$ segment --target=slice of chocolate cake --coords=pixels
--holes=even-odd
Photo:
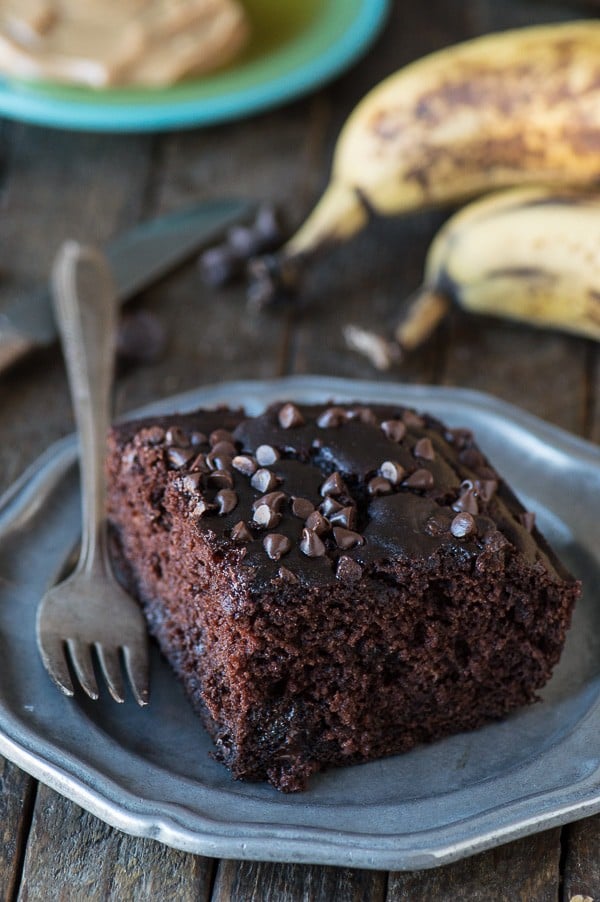
[[[560,564],[523,507],[477,447],[469,431],[448,429],[435,419],[402,407],[304,406],[277,403],[256,419],[228,409],[128,423],[113,429],[108,460],[110,518],[118,567],[126,584],[143,604],[150,629],[215,741],[218,756],[238,779],[265,780],[286,791],[303,789],[310,774],[324,767],[367,761],[485,723],[535,699],[559,658],[579,585]]]

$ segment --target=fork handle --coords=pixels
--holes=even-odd
[[[107,568],[106,522],[105,517],[106,482],[104,466],[107,433],[110,423],[110,407],[115,351],[117,312],[116,293],[107,261],[98,249],[69,240],[60,249],[52,271],[53,305],[64,354],[80,444],[80,466],[82,493],[82,540],[78,571],[89,571]]]

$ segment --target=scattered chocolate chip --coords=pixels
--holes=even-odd
[[[287,536],[275,533],[270,533],[263,539],[263,547],[270,558],[277,561],[291,549],[291,541]]]
[[[407,429],[406,425],[402,420],[394,419],[388,420],[381,423],[381,428],[386,436],[393,441],[399,443],[403,440],[406,435]]]
[[[305,522],[305,527],[314,531],[317,535],[322,536],[331,530],[331,526],[328,520],[318,511],[314,510],[308,517]]]
[[[280,459],[280,455],[277,449],[267,444],[262,444],[255,450],[255,457],[258,463],[261,467],[270,466]]]
[[[521,523],[528,532],[532,532],[535,525],[536,516],[534,512],[525,511],[519,515],[519,519]]]
[[[256,215],[253,228],[260,238],[261,244],[260,248],[261,252],[276,249],[284,240],[284,232],[279,214],[276,208],[270,204],[262,204],[259,208]]]
[[[330,496],[327,496],[321,504],[319,508],[322,514],[328,518],[333,514],[343,509],[343,505]]]
[[[205,250],[199,257],[198,264],[202,279],[205,283],[214,287],[223,286],[235,278],[241,271],[243,267],[238,257],[228,244],[224,243]]]
[[[476,471],[480,468],[485,465],[486,461],[482,453],[476,448],[470,447],[463,450],[459,453],[459,460],[471,469]]]
[[[427,521],[424,528],[426,533],[431,536],[438,536],[444,534],[448,529],[448,523],[434,517],[430,517]]]
[[[275,527],[281,520],[281,514],[272,509],[272,507],[267,504],[260,504],[253,513],[253,521],[258,525],[269,529]]]
[[[224,515],[228,514],[233,510],[234,510],[238,503],[238,497],[235,491],[228,489],[223,489],[218,492],[215,497],[215,501],[218,506],[218,510],[219,514]]]
[[[423,418],[414,411],[407,409],[402,412],[402,419],[408,428],[422,428],[425,426],[425,422]]]
[[[167,335],[163,324],[156,315],[146,310],[139,310],[122,314],[118,327],[116,341],[116,352],[119,358],[125,362],[150,364],[158,362],[163,356],[167,345]]]
[[[332,495],[337,496],[344,494],[347,490],[340,474],[336,471],[329,475],[320,488],[320,493],[323,497]]]
[[[473,442],[473,434],[471,430],[460,428],[450,429],[446,431],[445,436],[446,440],[455,446],[457,449],[461,450],[465,448]]]
[[[210,468],[206,462],[206,458],[204,454],[200,453],[194,459],[190,465],[190,470],[194,472],[206,473],[210,473]]]
[[[464,511],[476,516],[479,512],[479,510],[476,493],[472,483],[467,479],[461,486],[459,497],[452,505],[452,509],[457,512]]]
[[[467,512],[461,512],[455,516],[450,525],[450,531],[454,537],[459,538],[467,537],[476,531],[476,524],[473,516]]]
[[[238,259],[245,260],[250,258],[261,252],[262,248],[261,236],[257,233],[253,227],[244,225],[234,225],[227,231],[227,245],[232,251]]]
[[[224,441],[230,443],[235,447],[235,440],[231,432],[221,428],[219,428],[212,431],[209,437],[209,443],[212,449],[219,443]]]
[[[429,437],[423,437],[416,442],[413,450],[413,454],[415,457],[431,461],[435,459],[435,451]]]
[[[316,421],[317,425],[322,428],[336,428],[347,422],[347,413],[343,408],[337,407],[328,408],[320,414]]]
[[[427,490],[433,488],[434,484],[434,479],[432,474],[428,469],[421,468],[413,472],[402,484],[407,487],[416,489]]]
[[[191,444],[188,436],[180,427],[174,426],[168,429],[165,434],[165,443],[170,446],[177,446],[181,448],[187,448]]]
[[[142,442],[151,446],[161,444],[165,439],[166,434],[164,429],[159,426],[153,426],[143,430],[142,437]]]
[[[392,491],[392,485],[389,480],[381,476],[377,476],[368,481],[367,488],[370,495],[377,496],[388,494]]]
[[[473,484],[475,491],[480,499],[486,503],[490,501],[498,489],[498,480],[494,479],[476,479]]]
[[[286,566],[281,566],[278,571],[278,575],[283,581],[294,584],[298,582],[298,577],[290,570]]]
[[[193,457],[195,452],[188,448],[184,448],[177,446],[172,446],[167,449],[167,460],[170,466],[174,468],[179,469],[186,465],[191,458]]]
[[[253,541],[253,535],[245,522],[241,520],[232,527],[231,534],[231,539],[237,543],[247,543]]]
[[[231,467],[232,458],[230,454],[225,454],[212,450],[207,454],[205,459],[208,466],[211,470],[220,470],[229,471]]]
[[[275,489],[279,482],[278,477],[273,473],[267,469],[261,468],[254,473],[250,480],[252,487],[264,494]]]
[[[215,509],[215,505],[206,501],[204,498],[200,498],[191,512],[193,516],[201,517],[209,513]]]
[[[345,556],[341,556],[338,561],[336,571],[336,578],[344,582],[348,582],[352,583],[358,581],[362,576],[362,568],[360,564],[349,557]]]
[[[364,538],[357,532],[340,527],[334,527],[333,532],[334,538],[338,547],[344,550],[347,550],[358,545],[362,545],[364,542]]]
[[[234,485],[234,481],[232,475],[227,471],[222,470],[218,471],[214,471],[208,474],[206,478],[206,482],[210,487],[220,489],[232,489]]]
[[[246,476],[251,476],[256,472],[258,465],[254,458],[248,455],[237,455],[232,458],[232,467]]]
[[[334,512],[330,515],[329,520],[332,525],[339,526],[352,530],[355,529],[357,522],[357,515],[356,508],[351,506],[346,506]]]
[[[388,481],[393,485],[399,484],[406,475],[405,469],[396,461],[385,461],[381,466],[379,470],[379,475]]]
[[[237,450],[235,446],[232,442],[225,440],[220,440],[212,446],[210,454],[214,456],[228,456],[232,458],[237,455]]]
[[[197,447],[204,444],[208,444],[208,438],[204,433],[197,430],[195,430],[190,433],[190,442],[193,447]]]
[[[497,552],[503,550],[509,543],[505,536],[497,529],[492,529],[483,538],[484,545],[492,552]]]
[[[248,307],[254,311],[259,311],[271,306],[289,301],[296,296],[300,280],[300,265],[297,259],[281,254],[264,254],[249,261],[246,269],[248,278],[247,295]]]
[[[304,520],[315,510],[313,503],[307,499],[300,497],[292,496],[292,511],[293,515]]]
[[[370,425],[374,426],[378,425],[378,419],[369,407],[361,406],[353,408],[350,412],[351,419],[357,419],[366,425]]]
[[[305,421],[299,409],[293,403],[285,403],[278,412],[278,420],[281,427],[285,429],[293,428],[303,425]]]
[[[281,511],[283,504],[287,497],[285,493],[281,491],[273,491],[263,495],[253,502],[253,510],[256,510],[262,503],[268,506],[273,510],[277,512]]]
[[[300,549],[307,557],[321,557],[325,555],[325,546],[320,537],[311,529],[304,528],[302,534],[302,538],[300,542]]]

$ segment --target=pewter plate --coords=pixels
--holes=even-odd
[[[131,700],[120,706],[103,696],[95,703],[80,695],[69,701],[53,687],[39,660],[33,635],[37,602],[60,570],[79,533],[79,502],[74,439],[66,439],[51,447],[0,500],[0,752],[30,773],[116,827],[133,834],[152,837],[181,849],[210,856],[397,869],[425,868],[452,861],[520,836],[600,811],[600,450],[488,395],[449,388],[406,386],[309,377],[267,382],[243,382],[203,388],[145,408],[143,412],[183,411],[219,403],[242,404],[253,414],[278,397],[311,403],[326,400],[404,403],[431,412],[450,424],[471,427],[499,470],[506,475],[565,562],[585,586],[562,660],[539,703],[499,723],[388,759],[318,775],[304,794],[284,796],[266,785],[234,783],[227,771],[208,757],[212,744],[186,703],[179,686],[157,653],[153,656],[151,704],[142,710]]]

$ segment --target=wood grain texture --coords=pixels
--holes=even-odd
[[[15,766],[0,757],[0,822],[1,832],[0,855],[0,899],[7,902],[14,897],[19,884],[23,856],[28,833],[32,803],[36,785],[34,780]]]
[[[129,900],[176,900],[180,902],[200,902],[209,898],[213,865],[211,860],[176,851],[153,840],[130,837],[114,829],[46,787],[40,784],[27,850],[19,899],[23,902],[46,902],[50,899],[62,902],[101,902]]]
[[[563,840],[566,850],[564,862],[564,869],[562,895],[563,902],[575,902],[578,896],[587,897],[595,902],[600,898],[600,816],[595,816],[570,825],[564,829]]]
[[[560,829],[554,829],[498,848],[448,866],[429,871],[391,874],[386,902],[460,902],[556,902],[559,880],[560,842]]]
[[[256,862],[239,862],[224,860],[219,863],[212,902],[280,902],[358,902],[382,902],[385,898],[386,874],[352,869],[290,864],[281,865]]]

